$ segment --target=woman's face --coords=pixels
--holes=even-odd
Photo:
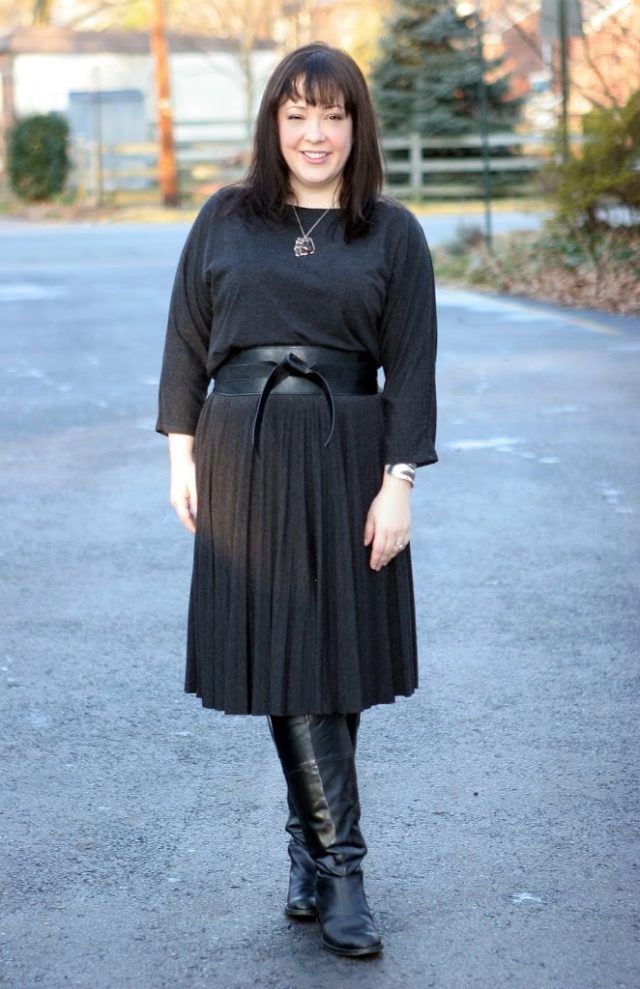
[[[343,103],[332,106],[312,106],[301,97],[287,100],[278,109],[278,129],[281,152],[289,170],[291,186],[298,204],[305,205],[305,199],[312,200],[319,205],[337,205],[342,174],[352,149],[352,118],[346,114]]]

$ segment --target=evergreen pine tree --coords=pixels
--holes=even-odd
[[[481,73],[476,14],[458,15],[454,0],[396,0],[381,41],[379,56],[373,67],[371,78],[373,95],[383,135],[407,135],[414,133],[422,137],[457,136],[478,130]],[[497,75],[502,60],[494,59],[484,64],[489,126],[504,131],[513,129],[521,101],[507,99],[508,77]]]

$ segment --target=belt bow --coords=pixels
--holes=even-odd
[[[267,399],[274,388],[289,375],[293,375],[305,378],[319,386],[328,402],[331,420],[329,432],[323,447],[326,448],[331,440],[335,426],[335,407],[332,392],[326,380],[319,370],[293,352],[289,352],[281,361],[274,366],[267,379],[261,392],[253,422],[252,435],[252,443],[257,455],[259,456],[259,435]]]

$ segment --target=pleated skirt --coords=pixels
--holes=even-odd
[[[330,444],[324,446],[329,429],[329,409],[323,395],[270,395],[261,428],[259,456],[250,441],[257,396],[229,396],[212,393],[207,399],[199,421],[195,441],[198,508],[189,614],[185,690],[200,697],[204,706],[233,714],[312,714],[356,712],[412,694],[418,681],[414,603],[409,546],[379,573],[369,568],[370,548],[364,548],[364,527],[369,506],[380,488],[383,469],[383,415],[380,395],[335,396],[336,424]]]

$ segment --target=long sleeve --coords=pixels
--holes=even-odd
[[[392,273],[388,288],[381,329],[381,350],[385,381],[383,393],[385,432],[385,463],[414,463],[418,466],[435,463],[438,459],[435,447],[436,411],[435,367],[437,339],[437,328],[433,271],[430,256],[423,231],[415,217],[403,209],[404,234],[400,236]]]
[[[211,232],[213,220],[209,201],[201,211],[191,229],[181,255],[175,277],[170,303],[159,391],[159,412],[155,430],[167,434],[172,432],[194,435],[208,387],[207,361],[213,315],[212,296],[206,266],[206,244]]]

